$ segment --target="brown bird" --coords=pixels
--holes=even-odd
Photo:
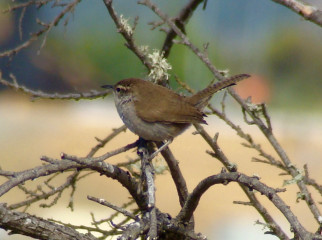
[[[108,88],[113,89],[115,104],[118,112],[125,125],[134,133],[145,140],[160,141],[166,140],[170,143],[173,139],[187,129],[192,123],[200,123],[207,124],[203,117],[207,116],[202,111],[207,104],[212,95],[216,92],[227,87],[231,86],[244,79],[251,76],[247,74],[241,74],[229,78],[211,85],[191,96],[182,96],[167,88],[141,79],[132,78],[122,80],[114,85],[104,85],[103,88]]]

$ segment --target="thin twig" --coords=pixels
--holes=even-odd
[[[21,41],[23,37],[22,25],[23,19],[26,11],[26,7],[22,8],[22,10],[20,14],[18,26],[19,30],[19,35]]]
[[[120,153],[125,152],[137,146],[137,141],[133,143],[132,143],[120,148],[106,153],[101,156],[97,157],[79,157],[70,155],[63,153],[61,153],[61,159],[68,160],[76,162],[80,164],[84,164],[100,162],[105,160]]]
[[[124,215],[135,220],[137,219],[137,217],[123,208],[116,206],[110,203],[103,199],[101,199],[91,196],[87,196],[87,199],[98,203],[102,205],[106,206]]]
[[[28,95],[29,96],[34,100],[38,98],[45,99],[50,99],[55,100],[53,99],[64,100],[75,100],[77,101],[82,99],[86,99],[91,100],[107,96],[109,93],[110,95],[110,90],[101,91],[101,92],[94,90],[89,91],[91,92],[83,93],[73,93],[63,94],[53,93],[53,94],[40,91],[35,91],[28,88],[22,85],[19,85],[16,80],[13,74],[10,75],[13,81],[14,82],[10,82],[2,78],[1,73],[0,71],[0,83],[5,86],[9,87],[17,91],[23,92],[23,93]]]
[[[121,231],[115,231],[114,229],[109,231],[103,230],[97,227],[94,228],[92,227],[81,225],[76,225],[69,223],[65,223],[61,221],[54,219],[47,219],[53,222],[57,223],[66,227],[68,227],[74,229],[84,230],[88,232],[94,232],[102,234],[103,236],[107,236],[120,235],[121,233]]]
[[[98,139],[97,139],[99,142],[96,146],[92,147],[91,151],[88,153],[87,157],[92,157],[99,149],[103,148],[106,144],[117,136],[117,135],[126,130],[126,126],[124,125],[121,126],[121,127],[114,129],[113,128],[113,132],[103,139],[102,140]]]

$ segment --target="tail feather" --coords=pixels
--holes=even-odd
[[[238,82],[242,80],[250,77],[250,75],[246,74],[240,74],[231,77],[225,80],[217,82],[211,86],[204,89],[195,94],[190,97],[189,98],[189,102],[198,108],[201,109],[206,106],[207,103],[210,97],[215,93],[227,87],[234,85]]]

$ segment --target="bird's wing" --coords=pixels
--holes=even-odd
[[[136,112],[139,117],[148,122],[180,123],[207,123],[203,118],[205,115],[199,110],[187,101],[185,97],[181,96],[170,90],[166,88],[162,87],[158,87],[152,92],[145,91],[140,95],[140,99],[135,99],[134,102]],[[153,101],[149,101],[146,99],[153,99]],[[159,101],[155,101],[156,98]],[[166,94],[168,96],[165,98]]]

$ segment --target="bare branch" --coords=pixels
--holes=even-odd
[[[126,130],[126,126],[124,125],[122,125],[122,126],[116,129],[113,129],[113,132],[105,138],[102,140],[95,138],[97,139],[99,143],[91,149],[91,150],[87,156],[87,157],[91,157],[101,148],[102,148],[111,140],[116,136],[122,132],[124,132]]]
[[[11,171],[7,171],[3,170],[0,169],[0,176],[13,177],[15,176],[16,172]]]
[[[11,209],[16,209],[23,206],[28,206],[35,202],[36,202],[42,199],[46,199],[51,196],[57,193],[62,193],[64,189],[68,188],[74,180],[75,175],[79,173],[76,172],[74,173],[68,177],[66,182],[60,186],[56,188],[55,188],[50,191],[46,193],[40,194],[42,195],[37,195],[30,199],[25,200],[15,204],[10,205],[8,208]]]
[[[310,21],[322,27],[322,11],[314,7],[307,4],[302,3],[296,0],[271,0],[286,7],[297,13],[305,18],[305,19]]]
[[[121,213],[126,216],[135,220],[137,219],[136,216],[129,212],[123,208],[118,207],[110,203],[103,199],[96,198],[91,196],[87,196],[88,199],[92,201],[96,202],[100,204],[108,207],[116,211]]]
[[[0,196],[1,196],[17,185],[33,179],[38,178],[42,176],[47,176],[54,173],[59,172],[65,171],[71,169],[75,169],[79,170],[87,168],[94,170],[102,175],[116,180],[122,184],[129,192],[136,201],[136,202],[141,209],[146,209],[147,206],[145,202],[143,197],[137,192],[138,184],[135,179],[130,176],[127,172],[118,167],[114,165],[103,162],[92,162],[85,158],[78,158],[74,157],[73,161],[78,161],[83,164],[79,164],[75,162],[66,160],[58,161],[60,160],[52,160],[56,164],[49,164],[37,167],[31,169],[16,173],[14,178],[9,179],[8,181],[0,185]]]
[[[212,138],[210,136],[204,129],[200,124],[194,124],[194,125],[196,129],[199,133],[209,145],[210,146],[211,146],[214,152],[213,154],[209,153],[215,157],[220,161],[221,161],[224,166],[230,171],[233,172],[237,171],[237,165],[229,161],[227,157],[224,155],[222,151],[219,147],[216,141]]]
[[[258,200],[253,192],[248,191],[247,187],[244,187],[246,186],[240,184],[241,189],[242,189],[254,207],[268,224],[273,227],[272,228],[272,229],[276,235],[282,239],[289,239],[286,234],[281,228],[275,221],[271,215],[267,210]],[[215,157],[231,172],[236,172],[237,170],[237,165],[233,163],[230,162],[221,149],[218,144],[217,141],[218,140],[214,141],[209,135],[203,128],[203,127],[199,125],[195,125],[196,128],[201,135],[209,145],[215,153],[210,153],[211,155]]]
[[[308,167],[306,163],[304,166],[305,175],[303,176],[303,180],[306,184],[311,186],[315,188],[320,194],[322,197],[322,185],[318,184],[315,180],[310,178],[309,175]]]
[[[262,103],[261,106],[262,112],[264,117],[266,121],[268,130],[272,132],[272,126],[269,114],[268,115],[267,107],[265,103]]]
[[[133,38],[133,32],[132,34],[128,31],[126,31],[126,30],[121,22],[121,21],[117,15],[112,5],[113,0],[104,0],[104,3],[107,8],[109,13],[115,24],[118,30],[122,35],[127,42],[126,46],[133,51],[133,52],[149,70],[153,69],[153,68],[150,62],[145,55],[136,45]]]
[[[84,230],[88,232],[94,232],[99,233],[103,236],[108,236],[119,235],[123,232],[120,231],[116,231],[115,229],[113,229],[109,231],[104,230],[97,227],[92,227],[81,225],[76,225],[69,223],[65,223],[61,221],[53,219],[48,219],[51,221],[76,230],[76,229],[80,230]],[[100,237],[96,239],[102,239],[102,237]]]
[[[237,182],[246,186],[251,189],[255,189],[265,196],[280,210],[287,219],[291,225],[294,230],[298,233],[301,239],[312,239],[313,235],[306,230],[300,223],[297,218],[290,209],[284,202],[276,193],[276,190],[269,187],[262,183],[256,178],[249,177],[243,174],[236,172],[232,173],[219,173],[221,174],[211,176],[201,181],[193,191],[188,197],[186,202],[184,206],[178,215],[176,220],[184,222],[189,220],[192,214],[196,208],[202,195],[205,193],[208,188],[216,184],[227,184],[227,182]]]
[[[19,19],[19,28],[18,26],[19,30],[19,35],[21,41],[23,37],[22,25],[23,19],[26,11],[26,7],[22,8],[22,9]]]
[[[286,170],[284,165],[283,165],[279,162],[270,161],[264,160],[254,157],[252,159],[253,162],[258,162],[271,165],[276,167],[286,172],[288,171]]]
[[[179,163],[175,158],[173,154],[169,148],[168,147],[161,152],[161,153],[167,164],[170,170],[171,175],[176,187],[179,198],[180,205],[183,206],[184,203],[188,195],[188,191],[185,179],[184,178],[179,166]],[[160,147],[162,146],[162,143],[157,143],[157,146]]]
[[[78,157],[70,155],[63,153],[61,153],[61,158],[67,160],[73,161],[78,163],[81,164],[87,164],[100,162],[105,160],[120,153],[127,151],[137,146],[138,142],[137,140],[136,142],[132,143],[120,148],[106,153],[101,156],[97,157]],[[43,157],[42,160],[44,159],[48,159],[45,157]]]
[[[201,2],[205,1],[203,0],[190,0],[181,10],[179,14],[174,18],[176,24],[184,33],[184,26],[192,15]],[[171,28],[167,31],[167,35],[163,44],[162,50],[164,53],[164,57],[168,57],[170,53],[171,48],[173,44],[173,40],[177,35],[177,33]]]
[[[238,201],[233,201],[234,204],[237,204],[249,206],[253,206],[254,205],[250,202]]]
[[[34,100],[38,98],[45,99],[50,99],[55,100],[53,99],[66,100],[75,100],[77,101],[82,99],[86,99],[91,100],[107,96],[109,93],[110,95],[110,90],[103,91],[101,92],[94,90],[90,92],[86,93],[76,93],[60,94],[56,93],[52,94],[48,93],[45,93],[41,91],[35,91],[28,88],[24,86],[18,84],[13,74],[10,75],[13,81],[14,82],[10,82],[2,78],[1,73],[0,71],[0,83],[17,91],[23,92],[23,93],[28,95],[29,96]]]
[[[127,226],[123,228],[122,236],[118,239],[123,240],[133,240],[138,239],[139,235],[147,231],[148,226],[147,224],[137,223],[139,222],[134,222],[127,225]]]
[[[22,50],[28,47],[41,36],[41,35],[46,34],[42,43],[41,48],[43,47],[46,40],[46,37],[50,31],[53,27],[58,25],[58,24],[65,15],[70,12],[73,11],[76,6],[80,1],[81,0],[74,0],[65,6],[65,7],[49,24],[45,25],[43,25],[44,27],[36,33],[32,33],[30,38],[23,43],[19,45],[13,49],[5,51],[1,53],[0,54],[0,58],[3,57],[12,57],[14,56]],[[34,4],[40,6],[46,4],[52,0],[48,1],[29,1],[25,3],[19,4],[7,10],[8,12],[16,10],[16,9],[28,7]]]
[[[24,3],[20,3],[16,4],[13,6],[11,6],[7,9],[2,12],[5,13],[6,13],[15,11],[19,9],[28,7],[32,5],[36,5],[37,7],[38,8],[39,8],[44,5],[45,5],[50,2],[54,0],[31,0],[29,1],[28,1]]]
[[[151,161],[152,149],[148,145],[145,140],[141,140],[141,143],[139,148],[138,149],[138,154],[140,155],[141,161],[141,167],[142,189],[145,185],[146,186],[146,190],[144,187],[144,192],[145,192],[148,204],[148,211],[149,225],[148,238],[152,239],[156,239],[158,235],[157,222],[158,224],[156,213],[156,208],[155,191],[154,174],[154,170]]]
[[[65,240],[72,240],[76,239],[83,240],[96,240],[96,238],[90,234],[82,234],[76,231],[75,229],[57,224],[38,217],[36,217],[26,213],[16,212],[9,209],[6,204],[0,203],[0,227],[13,233],[21,233],[27,236],[39,239]]]

